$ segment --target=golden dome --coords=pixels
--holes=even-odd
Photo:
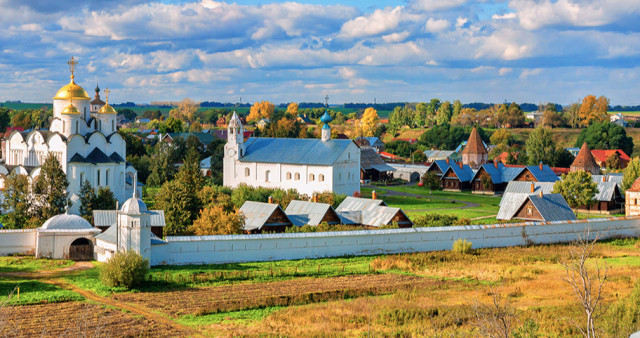
[[[99,109],[98,113],[103,114],[117,114],[116,110],[111,106],[107,103],[104,106]]]
[[[76,107],[72,104],[69,104],[62,112],[62,114],[80,114],[80,113]]]
[[[63,100],[67,100],[71,99],[76,100],[90,100],[87,92],[81,87],[74,83],[73,76],[70,83],[59,89],[53,99],[56,100],[58,99]]]

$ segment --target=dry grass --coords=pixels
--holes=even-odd
[[[562,280],[564,271],[560,263],[568,246],[558,245],[476,250],[474,255],[463,255],[450,252],[440,252],[393,255],[377,258],[371,264],[377,270],[396,270],[442,281],[434,285],[414,285],[412,289],[400,290],[388,296],[376,296],[291,307],[276,311],[262,320],[246,323],[227,322],[201,327],[209,333],[216,335],[238,335],[333,336],[358,336],[371,334],[386,336],[451,336],[473,337],[478,335],[473,308],[475,301],[487,303],[492,300],[489,287],[499,291],[518,312],[516,327],[520,330],[527,318],[536,323],[538,333],[544,336],[574,336],[580,333],[570,323],[569,318],[580,319],[583,314],[570,288]],[[609,262],[610,268],[604,298],[605,304],[610,304],[630,293],[633,283],[640,275],[640,253],[633,244],[624,246],[600,243],[596,246],[595,255]]]

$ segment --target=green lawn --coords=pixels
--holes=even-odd
[[[34,280],[13,279],[4,277],[0,282],[0,304],[7,302],[10,305],[23,305],[43,303],[51,303],[71,301],[84,299],[81,295],[58,287],[53,285]]]
[[[0,257],[0,273],[13,272],[27,272],[56,269],[72,265],[74,261],[68,260],[38,259],[32,256],[9,256],[7,257]]]

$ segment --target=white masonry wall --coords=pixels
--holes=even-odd
[[[35,254],[36,241],[37,233],[35,229],[17,229],[15,230],[0,230],[0,256],[3,256],[11,254]]]
[[[206,264],[332,257],[350,255],[367,255],[444,250],[450,250],[457,239],[465,239],[471,241],[474,248],[502,247],[523,245],[567,242],[577,239],[587,228],[591,229],[591,235],[601,234],[601,238],[640,236],[640,217],[629,218],[619,217],[615,218],[563,222],[507,224],[426,228],[371,230],[344,232],[248,235],[167,237],[168,244],[152,245],[151,265],[170,264],[174,265],[191,264]]]

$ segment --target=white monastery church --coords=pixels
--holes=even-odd
[[[106,103],[101,100],[99,94],[100,89],[96,88],[95,98],[91,100],[86,91],[74,82],[74,74],[77,61],[72,57],[68,63],[71,71],[71,82],[59,89],[53,98],[53,119],[49,130],[35,130],[24,132],[14,131],[3,141],[2,149],[3,162],[0,162],[0,188],[4,187],[4,178],[12,172],[28,176],[31,180],[35,180],[39,174],[41,167],[49,153],[53,154],[61,164],[69,182],[68,195],[73,204],[69,210],[70,213],[78,213],[80,205],[79,196],[81,182],[88,180],[94,188],[108,186],[121,204],[132,195],[134,187],[133,181],[136,171],[132,166],[126,163],[126,144],[123,138],[117,133],[116,124],[117,111],[108,104],[108,88],[106,92]]]
[[[331,139],[331,130],[328,123],[332,120],[326,110],[320,120],[325,124],[322,128],[321,139],[257,138],[244,139],[244,128],[238,116],[234,114],[228,125],[228,141],[225,147],[223,170],[223,182],[225,186],[234,188],[243,183],[249,186],[286,189],[295,189],[301,194],[311,196],[315,193],[334,192],[350,196],[360,191],[360,148],[350,139]]]

